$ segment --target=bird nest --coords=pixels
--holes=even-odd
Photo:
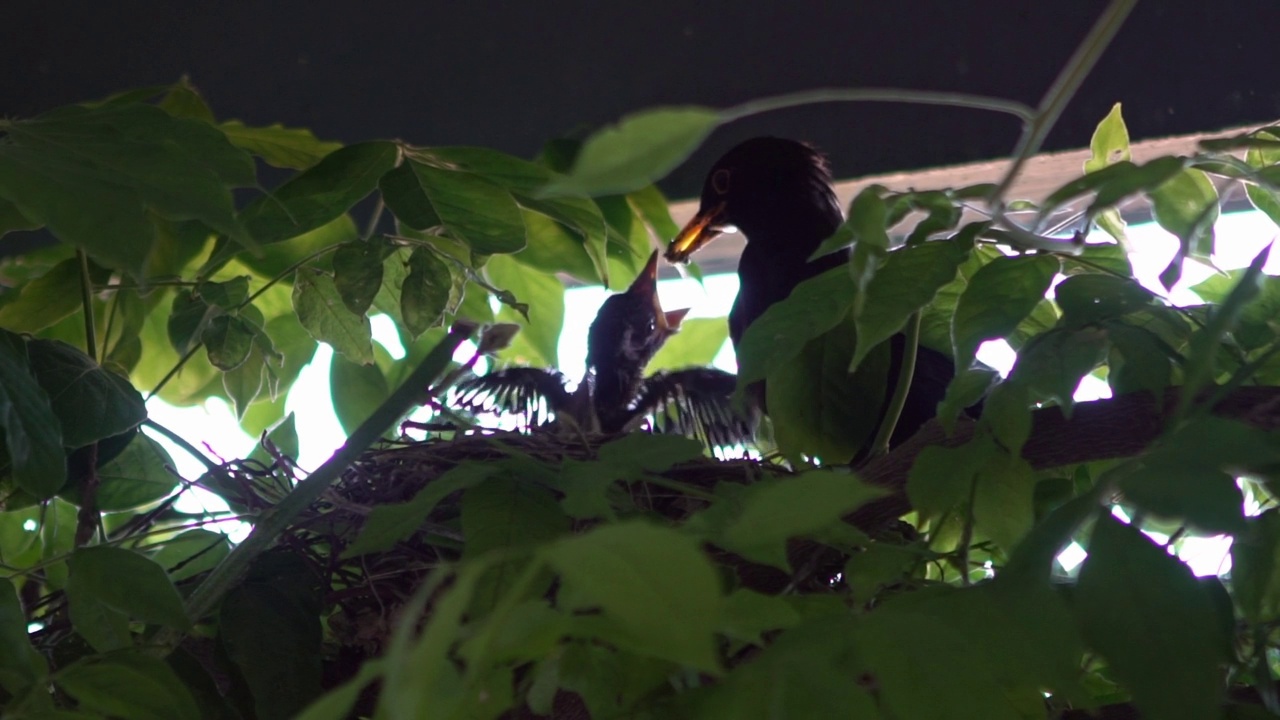
[[[533,433],[486,432],[417,442],[390,442],[370,449],[340,477],[321,499],[303,511],[280,538],[278,553],[288,553],[304,561],[320,581],[325,615],[334,647],[327,669],[327,685],[348,677],[364,659],[380,654],[399,613],[429,572],[440,565],[460,559],[465,542],[461,528],[461,490],[446,494],[414,531],[384,550],[351,556],[347,553],[376,507],[405,503],[454,468],[468,462],[499,462],[515,457],[534,461],[555,472],[566,460],[591,461],[603,444],[623,436],[567,436],[552,432]],[[790,472],[781,466],[748,459],[719,460],[702,456],[676,465],[645,480],[615,484],[623,503],[635,508],[627,511],[678,523],[709,504],[692,494],[692,490],[710,491],[722,481],[744,482]],[[235,498],[231,502],[260,510],[269,509],[286,488],[277,471],[248,461],[229,464],[221,489]],[[764,582],[781,588],[789,579],[777,569],[755,566],[753,572],[779,576]],[[727,565],[745,567],[751,565],[724,552],[716,558]],[[595,520],[574,520],[571,531],[581,533],[596,524]]]

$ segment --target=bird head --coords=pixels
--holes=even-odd
[[[819,152],[804,143],[777,137],[758,137],[740,143],[720,158],[708,172],[701,195],[699,211],[668,245],[665,256],[670,262],[687,262],[691,255],[722,232],[740,230],[750,239],[760,242],[771,237],[782,237],[797,223],[818,225],[817,232],[826,232],[819,240],[830,234],[842,219],[826,160]],[[802,232],[812,235],[815,231],[805,227]]]
[[[624,405],[633,398],[648,363],[667,339],[677,331],[688,310],[664,311],[659,301],[657,291],[658,252],[654,251],[644,267],[628,289],[606,299],[589,330],[587,365],[596,378],[597,403]]]

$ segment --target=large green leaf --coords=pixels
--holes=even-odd
[[[232,144],[260,157],[268,164],[276,167],[306,170],[320,162],[327,155],[343,146],[339,143],[318,140],[310,130],[303,128],[287,128],[278,123],[265,127],[249,127],[237,120],[230,120],[217,125]]]
[[[536,272],[531,272],[511,257],[499,255],[491,258],[485,267],[485,272],[494,286],[510,292],[520,302],[529,305],[527,320],[509,306],[503,306],[497,315],[500,321],[518,323],[521,327],[520,333],[511,347],[502,356],[519,360],[526,364],[539,364],[552,367],[558,366],[558,344],[564,316],[564,286],[556,277]]]
[[[699,549],[697,539],[677,531],[634,521],[604,526],[543,548],[538,554],[560,574],[566,590],[571,592],[578,609],[598,608],[604,620],[614,624],[628,649],[710,672],[718,671],[713,635],[720,621],[721,593],[715,569]]]
[[[604,195],[634,191],[644,187],[661,178],[691,154],[721,121],[720,113],[704,107],[687,106],[652,109],[624,117],[616,124],[597,131],[583,145],[568,175],[552,182],[543,189],[547,195]]]
[[[181,598],[162,568],[151,560],[135,552],[107,546],[78,548],[68,562],[70,573],[67,591],[72,625],[94,648],[103,652],[130,645],[128,626],[129,617],[184,630],[189,624]]]
[[[354,363],[342,356],[334,354],[331,362],[329,378],[334,411],[344,432],[349,435],[380,406],[390,394],[391,389],[381,368],[375,363],[364,365]]]
[[[855,296],[854,284],[846,267],[837,267],[799,284],[787,298],[770,306],[747,329],[738,344],[737,351],[740,383],[750,383],[775,373],[800,355],[808,342],[833,329],[849,316]]]
[[[229,237],[248,242],[247,236],[235,217],[231,188],[257,184],[251,156],[230,144],[224,135],[203,121],[176,118],[155,106],[127,103],[94,107],[72,106],[56,110],[31,120],[6,123],[7,136],[0,144],[0,196],[10,201],[30,220],[47,226],[59,238],[85,250],[105,265],[121,268],[141,277],[156,238],[152,214],[171,220],[197,219]]]
[[[296,276],[293,292],[293,303],[299,321],[309,334],[318,341],[327,343],[352,362],[366,365],[373,362],[371,326],[367,316],[354,314],[345,305],[334,284],[332,276],[319,270],[301,267]]]
[[[1007,336],[1042,300],[1061,264],[1056,257],[1045,255],[998,257],[978,270],[969,280],[957,303],[952,323],[952,339],[957,370],[962,372],[971,365],[979,345],[984,341]]]
[[[256,199],[241,211],[240,220],[258,243],[266,245],[290,239],[321,227],[340,217],[377,187],[379,179],[394,166],[398,151],[393,142],[375,141],[348,146],[327,154],[318,164],[292,178],[269,194]]]
[[[874,347],[902,329],[910,316],[932,301],[940,288],[955,279],[959,266],[968,258],[972,239],[958,237],[954,240],[929,242],[905,247],[889,254],[866,286],[862,300],[855,308],[858,343],[849,370],[855,370],[867,353]]]
[[[211,570],[229,554],[232,546],[227,535],[199,528],[194,528],[183,532],[166,541],[153,558],[169,575],[176,582],[189,578]]]
[[[47,674],[47,663],[31,644],[28,629],[28,622],[14,584],[8,578],[0,578],[0,685],[12,695],[17,695]]]
[[[509,191],[498,184],[476,174],[437,167],[415,160],[408,160],[382,184],[383,199],[400,220],[418,231],[441,225],[455,239],[481,254],[506,253],[516,252],[526,245],[526,233],[519,207]]]
[[[66,482],[67,470],[60,422],[47,392],[32,374],[28,356],[27,344],[20,336],[0,329],[0,428],[3,432],[8,468],[17,486],[34,497],[42,499],[51,496]]]
[[[1121,103],[1115,103],[1109,113],[1096,127],[1090,143],[1091,157],[1083,163],[1085,172],[1089,173],[1118,162],[1127,162],[1131,160],[1129,135],[1121,111]],[[1094,221],[1097,225],[1118,241],[1123,241],[1124,237],[1125,223],[1118,208],[1109,208],[1095,214]]]
[[[203,717],[200,708],[184,683],[163,660],[141,651],[128,651],[100,657],[88,656],[61,670],[55,678],[58,687],[76,700],[80,708],[100,712],[107,716],[143,720],[199,720]]]
[[[84,353],[62,342],[32,338],[27,344],[31,370],[48,395],[54,412],[61,424],[63,444],[69,448],[77,448],[108,437],[119,435],[139,425],[148,416],[142,396],[126,379],[103,369]]]
[[[1063,313],[1063,323],[1070,325],[1084,325],[1123,316],[1152,305],[1154,297],[1134,280],[1101,274],[1077,274],[1067,278],[1055,287],[1055,299]]]
[[[332,260],[335,287],[347,308],[356,315],[365,315],[382,285],[385,258],[391,254],[393,248],[383,243],[371,240],[345,242],[333,253]]]
[[[123,452],[97,470],[98,486],[95,499],[98,510],[102,512],[116,512],[134,509],[167,497],[179,483],[180,478],[170,470],[175,465],[169,454],[159,443],[141,433],[135,433]],[[59,494],[65,499],[79,505],[80,487],[74,483]]]
[[[0,307],[0,327],[18,333],[35,333],[63,319],[82,307],[80,291],[81,279],[79,262],[72,257],[56,265],[39,277],[24,284],[15,299]]]
[[[828,470],[816,470],[791,478],[758,482],[750,486],[737,501],[742,509],[712,541],[718,545],[750,559],[787,570],[786,541],[792,538],[809,535],[840,521],[845,514],[882,495],[884,491],[865,484],[854,475]]]
[[[1245,618],[1254,623],[1269,623],[1280,617],[1280,527],[1280,510],[1272,508],[1255,517],[1247,518],[1245,530],[1237,535],[1231,547],[1232,571],[1232,585],[1235,597]]]
[[[464,558],[473,558],[489,552],[513,552],[527,551],[569,532],[571,521],[550,491],[530,478],[519,478],[504,474],[486,480],[464,492],[461,505],[461,522],[465,541]],[[497,605],[509,593],[514,591],[528,564],[527,558],[500,561],[488,569],[476,588],[476,613],[483,613]],[[536,593],[544,592],[551,578],[547,577]]]
[[[677,334],[668,339],[650,361],[647,367],[649,373],[661,370],[708,366],[719,353],[728,338],[728,323],[726,318],[696,318],[683,321]]]
[[[1108,347],[1108,337],[1104,331],[1089,326],[1075,330],[1062,328],[1051,330],[1034,338],[1020,353],[1011,377],[1012,381],[1023,385],[1029,389],[1036,400],[1045,399],[1055,401],[1069,416],[1074,394],[1082,378],[1104,361]]]
[[[231,591],[222,602],[218,619],[219,635],[228,657],[235,663],[252,692],[257,716],[263,720],[288,720],[321,693],[321,597],[315,578],[302,559],[284,554],[269,554],[261,557],[254,565],[246,581]]]
[[[1095,526],[1075,595],[1075,613],[1085,638],[1108,662],[1110,675],[1124,684],[1133,694],[1134,702],[1144,715],[1156,718],[1220,718],[1221,683],[1218,678],[1220,664],[1225,660],[1222,649],[1229,646],[1207,593],[1200,586],[1188,568],[1136,529],[1103,514]]]

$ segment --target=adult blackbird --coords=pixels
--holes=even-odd
[[[551,415],[570,418],[585,431],[611,433],[633,430],[647,419],[657,431],[678,433],[701,439],[712,447],[744,443],[750,436],[750,427],[732,407],[730,400],[737,378],[716,369],[695,368],[644,375],[648,363],[669,337],[676,333],[688,309],[664,311],[657,296],[657,250],[627,290],[606,299],[587,333],[587,371],[576,391],[569,393],[565,376],[556,369],[514,367],[465,380],[457,386],[459,403],[472,409],[522,415],[530,426],[544,425]]]
[[[808,261],[821,243],[835,232],[843,220],[826,159],[812,147],[794,140],[760,136],[733,147],[714,164],[706,176],[697,214],[668,245],[665,256],[670,262],[683,262],[716,236],[734,226],[747,240],[738,265],[740,288],[729,315],[729,331],[736,350],[746,330],[770,306],[785,299],[799,283],[847,262],[850,252],[846,249]],[[912,387],[890,442],[893,446],[909,437],[933,416],[955,371],[951,359],[942,352],[920,347]],[[891,358],[884,403],[880,409],[882,418],[899,373],[905,338],[899,333],[890,340]],[[751,394],[763,406],[763,387]]]

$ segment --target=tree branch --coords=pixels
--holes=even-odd
[[[1145,392],[1129,394],[1105,400],[1076,404],[1069,420],[1057,406],[1033,412],[1032,434],[1022,450],[1022,456],[1036,471],[1101,460],[1129,457],[1139,454],[1158,438],[1177,408],[1182,393],[1179,388],[1168,388],[1159,404],[1154,395]],[[908,474],[918,455],[928,446],[952,448],[966,444],[974,435],[976,423],[962,418],[949,438],[937,420],[930,421],[914,436],[887,455],[876,458],[859,469],[859,475],[871,484],[892,490],[892,494],[860,508],[850,516],[849,520],[869,533],[911,510],[905,491]],[[1280,429],[1280,387],[1247,387],[1234,390],[1217,403],[1212,412],[1216,416],[1244,422],[1264,430]]]

